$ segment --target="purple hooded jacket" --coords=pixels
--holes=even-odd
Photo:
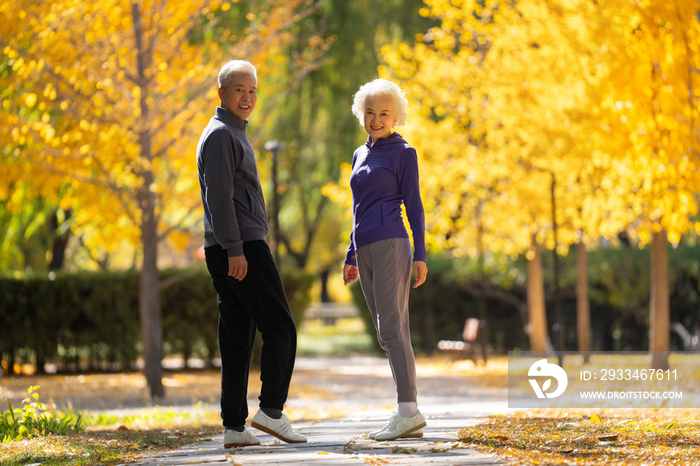
[[[420,195],[417,156],[416,151],[397,133],[393,133],[387,137],[378,140],[370,148],[370,138],[354,152],[350,180],[353,199],[353,229],[351,235],[351,241],[344,263],[357,266],[355,255],[358,248],[377,241],[392,238],[409,238],[401,216],[401,203],[405,204],[407,216],[414,240],[414,261],[426,261],[424,210]]]

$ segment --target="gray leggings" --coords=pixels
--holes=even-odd
[[[377,331],[378,341],[387,354],[395,382],[399,402],[416,402],[417,398],[415,360],[410,337],[408,303],[412,265],[412,253],[409,238],[391,238],[360,247],[356,252],[360,283]]]

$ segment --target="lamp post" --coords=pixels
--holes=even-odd
[[[267,151],[272,153],[272,169],[271,171],[273,187],[273,197],[272,201],[273,205],[273,213],[272,217],[273,225],[273,239],[275,243],[274,257],[278,268],[280,264],[279,259],[280,229],[279,226],[279,205],[280,207],[278,188],[278,151],[284,148],[285,144],[280,141],[272,140],[265,143],[264,148]]]

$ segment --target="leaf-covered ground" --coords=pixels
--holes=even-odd
[[[87,424],[87,431],[64,436],[49,436],[20,441],[0,443],[0,465],[22,465],[38,463],[45,465],[80,465],[114,464],[127,462],[139,455],[172,449],[204,439],[221,431],[221,421],[218,410],[220,387],[220,372],[217,368],[198,370],[166,371],[163,379],[167,398],[153,402],[149,397],[144,377],[136,372],[63,375],[41,375],[0,377],[0,411],[7,410],[7,399],[18,407],[27,395],[27,387],[38,385],[41,401],[57,409],[82,413]],[[299,337],[309,341],[306,352],[312,354],[317,351],[346,354],[359,349],[356,343],[350,348],[338,345],[336,333],[343,331],[351,336],[365,335],[360,319],[350,319],[341,326],[325,327],[314,323]],[[346,415],[348,410],[314,406],[303,408],[288,408],[284,411],[293,421],[325,419]],[[333,399],[336,395],[313,383],[306,383],[302,380],[292,384],[289,398],[306,399]],[[249,398],[254,400],[260,389],[260,373],[254,369],[250,373]]]
[[[36,376],[20,376],[0,378],[2,394],[11,395],[14,403],[26,395],[27,385],[41,385],[39,392],[43,401],[65,411],[68,406],[83,413],[88,431],[67,436],[55,436],[0,444],[0,464],[84,465],[125,463],[139,455],[173,449],[221,431],[221,422],[218,411],[220,375],[217,369],[167,372],[165,379],[167,397],[157,406],[148,398],[143,378],[139,373]],[[290,391],[290,399],[306,401],[284,409],[293,422],[326,419],[347,415],[358,409],[388,409],[393,407],[385,403],[378,405],[377,396],[394,389],[388,364],[382,362],[375,365],[362,365],[363,371],[357,372],[348,367],[334,367],[335,370],[308,368],[295,371]],[[466,387],[483,392],[496,388],[502,392],[506,387],[505,360],[492,359],[487,366],[474,364],[470,361],[451,361],[443,356],[431,358],[418,358],[417,369],[425,388],[456,394]],[[260,389],[259,372],[253,371],[250,377],[249,398],[253,407]],[[353,404],[344,403],[352,398],[359,400]],[[340,360],[333,359],[330,363],[338,364]]]
[[[460,439],[468,446],[485,453],[493,454],[516,465],[645,465],[649,466],[686,465],[700,465],[700,409],[669,410],[637,409],[603,409],[599,410],[529,410],[506,416],[493,416],[485,423],[460,430]]]
[[[220,377],[218,369],[167,372],[165,379],[167,397],[160,407],[147,399],[143,377],[138,373],[6,377],[0,379],[3,394],[25,395],[28,385],[41,385],[40,393],[43,402],[57,404],[61,410],[70,404],[86,416],[87,431],[66,436],[54,436],[0,444],[0,464],[87,465],[125,463],[139,455],[172,449],[207,438],[221,431],[218,404]],[[534,410],[490,418],[486,423],[461,431],[461,438],[465,446],[495,455],[514,464],[588,464],[700,465],[700,410],[621,410]],[[295,373],[289,399],[331,400],[317,406],[308,402],[305,408],[289,408],[284,410],[293,421],[325,419],[349,414],[341,402],[351,396],[374,398],[373,389],[385,390],[394,386],[388,368],[381,364],[376,368],[388,373],[375,376],[340,371],[299,370]],[[502,397],[507,385],[507,358],[493,358],[485,365],[464,361],[451,361],[442,355],[431,358],[418,358],[417,368],[422,387],[467,398],[473,393],[493,393],[496,398]],[[254,401],[260,388],[259,373],[253,372],[250,378],[250,399]],[[364,409],[392,407],[367,405]]]
[[[202,425],[173,429],[116,429],[93,431],[62,436],[50,436],[0,444],[0,465],[22,465],[39,463],[43,465],[105,465],[129,462],[142,454],[174,449],[180,446],[208,438],[211,434],[220,430],[219,426]]]
[[[88,426],[86,432],[0,443],[0,465],[24,465],[38,463],[45,465],[88,465],[125,463],[140,455],[172,449],[207,438],[222,430],[218,409],[220,374],[217,368],[206,370],[167,371],[164,378],[167,398],[155,404],[148,397],[144,379],[139,373],[0,377],[0,400],[12,399],[14,405],[19,405],[29,386],[40,385],[41,400],[62,410],[73,409],[83,413]],[[460,432],[463,445],[485,452],[517,465],[543,464],[552,465],[578,464],[645,465],[700,465],[700,410],[659,410],[600,409],[596,410],[527,410],[514,415],[491,417],[487,422]],[[349,408],[341,403],[349,397],[372,400],[377,393],[393,388],[388,365],[381,364],[362,373],[335,371],[300,370],[294,373],[289,399],[330,400],[323,404],[304,403],[305,408],[288,408],[284,411],[293,421],[325,419],[347,415]],[[507,387],[507,358],[491,358],[486,365],[463,361],[453,361],[442,353],[431,358],[419,357],[417,361],[418,376],[425,394],[432,390],[469,398],[472,393],[493,394],[495,399],[502,398]],[[306,332],[314,337],[313,344],[325,350],[337,337],[336,330],[317,325]],[[250,377],[249,396],[254,401],[260,389],[259,372],[253,371]],[[392,407],[366,405],[359,409],[386,409]],[[348,348],[337,348],[337,354],[347,354]],[[372,374],[375,369],[383,373]]]
[[[126,463],[140,455],[175,449],[180,446],[211,438],[212,434],[221,433],[221,421],[217,408],[199,403],[189,407],[153,407],[127,410],[83,411],[88,431],[61,436],[53,435],[25,440],[0,443],[0,465],[19,465],[40,463],[44,465],[92,465]],[[324,419],[346,415],[346,411],[324,408],[292,408],[284,410],[292,421]],[[205,379],[212,376],[202,374]]]

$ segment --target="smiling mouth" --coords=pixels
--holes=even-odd
[[[375,131],[379,131],[383,129],[383,126],[380,127],[370,126],[371,129]]]

